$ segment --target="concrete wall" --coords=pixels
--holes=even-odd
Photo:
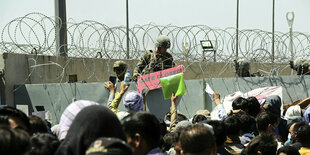
[[[286,104],[309,97],[310,91],[310,76],[284,76],[282,77],[262,77],[240,78],[216,78],[192,80],[185,80],[187,94],[180,97],[177,106],[178,111],[190,118],[195,114],[197,110],[204,109],[212,110],[215,106],[211,101],[210,97],[204,93],[204,83],[207,82],[216,92],[220,93],[222,98],[226,95],[231,94],[237,91],[246,92],[258,88],[272,86],[282,86],[282,95],[283,103]],[[52,120],[54,124],[58,122],[62,113],[65,109],[72,101],[72,99],[76,99],[91,100],[106,105],[109,94],[108,90],[105,88],[103,83],[60,83],[58,84],[31,84],[21,85],[14,93],[14,103],[17,105],[25,105],[29,107],[28,111],[31,115],[32,111],[36,111],[35,106],[44,106],[46,110],[50,111],[52,116]],[[159,119],[163,119],[166,113],[168,112],[171,105],[169,100],[164,100],[161,88],[149,92],[146,97],[147,101],[147,111],[149,111],[156,115]],[[136,83],[131,83],[129,90],[136,90]],[[125,109],[123,104],[120,104],[119,109],[124,111]]]
[[[5,74],[4,75],[5,86],[0,87],[3,89],[1,97],[5,98],[5,102],[1,102],[10,105],[14,105],[13,94],[19,87],[14,88],[14,85],[31,84],[54,83],[66,83],[69,79],[69,75],[77,75],[77,81],[96,82],[108,81],[110,75],[113,75],[112,69],[113,63],[117,60],[109,59],[100,59],[96,58],[92,59],[88,58],[68,58],[51,56],[31,55],[8,53],[3,53],[0,57],[0,70],[4,69]],[[184,65],[184,78],[187,80],[191,79],[212,78],[217,78],[234,77],[234,71],[233,64],[229,63],[201,62],[176,62],[177,65]],[[279,71],[279,75],[292,75],[291,69],[288,66],[288,64],[276,64]],[[261,64],[253,63],[251,66],[251,72],[255,72],[260,69],[262,70],[269,71],[272,66],[269,64]],[[133,70],[137,61],[135,60],[125,60],[129,65],[129,69]]]

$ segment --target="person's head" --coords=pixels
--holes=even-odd
[[[257,115],[261,112],[260,105],[256,97],[249,97],[247,98],[248,102],[248,106],[247,111],[248,109],[248,114],[254,117],[255,119]]]
[[[192,125],[192,123],[191,122],[187,120],[183,120],[183,121],[178,122],[175,127],[173,133],[172,131],[173,135],[173,139],[172,143],[173,143],[174,150],[176,153],[176,155],[180,155],[181,153],[181,147],[180,138],[182,131],[186,129],[188,127]]]
[[[101,138],[96,139],[89,147],[86,152],[85,155],[132,155],[131,149],[129,145],[124,141],[120,139],[116,138],[105,137],[101,137]]]
[[[139,93],[136,91],[128,91],[124,96],[123,102],[126,109],[130,112],[135,112],[142,111],[143,109],[143,96]]]
[[[282,106],[281,98],[277,95],[272,95],[267,97],[263,106],[263,109],[268,112],[272,113],[279,117],[281,116],[281,104]]]
[[[261,134],[263,135],[259,135],[253,138],[250,143],[249,143],[245,149],[245,154],[250,155],[272,155],[276,154],[277,148],[277,143],[275,138],[274,135],[270,134]]]
[[[216,142],[217,148],[220,148],[224,146],[224,142],[226,141],[226,132],[225,127],[222,121],[216,120],[211,120],[207,122],[207,123],[213,127],[214,133],[216,138]]]
[[[7,106],[5,107],[1,107],[0,110],[0,116],[8,116],[9,120],[9,121],[11,128],[19,128],[24,130],[30,133],[30,125],[29,120],[26,114],[24,113],[20,110],[12,107]]]
[[[296,105],[289,107],[286,111],[284,118],[287,120],[297,116],[301,117],[302,115],[301,109],[299,105]]]
[[[307,122],[310,126],[310,107],[308,107],[304,113],[304,118],[305,122]]]
[[[60,141],[54,135],[47,133],[39,133],[31,137],[31,146],[30,155],[54,155],[57,149],[60,144]]]
[[[248,107],[248,100],[242,97],[240,97],[236,98],[232,103],[232,106],[233,110],[237,110],[240,109],[244,111],[247,111]]]
[[[298,139],[298,142],[300,142],[304,148],[305,147],[310,148],[310,126],[308,125],[304,125],[300,127],[298,128],[300,129],[298,129],[296,138]]]
[[[16,128],[18,129],[13,129],[7,126],[4,126],[0,127],[0,152],[1,154],[10,155],[23,155],[29,153],[31,147],[30,142],[30,138],[28,134],[23,130]]]
[[[31,135],[38,133],[48,133],[48,129],[47,125],[41,118],[37,116],[31,115],[30,117],[29,115],[29,119],[31,128]]]
[[[236,72],[239,77],[250,77],[250,71],[249,73],[250,67],[250,62],[248,60],[244,59],[240,59],[235,63],[237,63],[236,66]]]
[[[123,61],[120,60],[115,62],[114,61],[113,70],[116,74],[117,78],[121,81],[125,80],[124,79],[125,74],[127,69],[128,68],[126,63]]]
[[[254,128],[255,123],[255,119],[251,116],[247,114],[241,114],[243,115],[239,115],[239,117],[241,124],[240,123],[242,133],[252,133]]]
[[[79,155],[84,154],[89,145],[99,137],[113,137],[121,139],[126,141],[126,137],[122,129],[121,123],[115,114],[111,110],[106,107],[102,105],[92,105],[84,108],[77,114],[72,123],[69,129],[66,137],[58,149],[56,154],[65,154],[69,153]]]
[[[179,112],[177,112],[176,122],[177,124],[181,123],[182,124],[181,122],[185,122],[190,123],[188,120],[188,118],[183,114]],[[169,111],[165,116],[164,119],[165,124],[168,126],[170,126],[171,114]]]
[[[122,119],[122,123],[123,129],[126,135],[128,144],[132,147],[132,152],[136,155],[145,154],[150,151],[150,150],[159,146],[160,138],[161,135],[160,130],[160,125],[159,121],[153,114],[145,112],[137,112],[129,115]]]
[[[310,64],[308,60],[304,58],[300,57],[299,57],[295,59],[293,63],[293,69],[296,70],[298,76],[299,75],[309,74],[309,64]]]
[[[241,124],[240,121],[239,116],[235,115],[231,115],[224,119],[224,125],[226,130],[227,136],[238,136],[242,133],[239,132],[241,131],[240,124]]]
[[[166,52],[168,48],[170,48],[171,45],[169,37],[165,35],[162,35],[158,36],[158,37],[155,42],[155,46],[156,50],[154,51],[161,53]]]
[[[297,138],[299,128],[306,125],[306,123],[304,122],[295,122],[297,123],[293,123],[289,128],[289,132],[291,139],[292,142],[294,143],[299,140]]]
[[[215,155],[216,153],[216,143],[215,139],[213,135],[213,129],[203,124],[196,124],[186,128],[186,129],[182,131],[180,138],[181,147],[182,149],[181,154],[197,154],[195,155],[204,154]]]
[[[194,116],[192,120],[192,122],[193,124],[198,123],[202,121],[209,120],[211,119],[210,112],[207,110],[198,110]]]
[[[274,133],[278,125],[278,120],[279,118],[275,115],[268,112],[263,112],[261,113],[257,116],[256,121],[257,128],[260,134],[263,133]]]
[[[277,150],[277,155],[300,155],[299,151],[294,147],[292,146],[284,146],[280,148]]]
[[[84,108],[88,106],[94,105],[98,105],[98,103],[91,101],[83,100],[79,100],[72,103],[68,106],[66,108],[62,114],[60,120],[57,132],[57,136],[59,140],[64,140],[70,127],[72,123],[72,122],[78,113]]]

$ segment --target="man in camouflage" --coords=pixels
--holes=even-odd
[[[310,71],[309,69],[310,63],[307,59],[300,57],[296,58],[294,61],[290,61],[290,67],[295,70],[296,70],[298,76],[299,75],[310,75]]]
[[[132,81],[137,81],[138,76],[144,75],[145,74],[149,74],[158,71],[174,67],[175,64],[174,64],[172,55],[167,52],[167,49],[170,48],[170,39],[165,35],[160,35],[157,39],[155,43],[155,50],[154,52],[151,50],[146,53],[141,57],[134,70]]]
[[[120,60],[121,61],[118,61],[114,62],[113,69],[113,70],[115,73],[117,77],[118,81],[123,81],[124,79],[125,74],[127,69],[127,64],[125,62]]]
[[[250,62],[248,60],[244,59],[239,59],[237,62],[235,59],[234,63],[235,62],[236,75],[239,77],[258,77],[262,76],[260,72],[255,72],[257,73],[250,74]]]

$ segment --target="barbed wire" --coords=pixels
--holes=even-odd
[[[172,25],[158,25],[151,23],[144,25],[136,25],[130,28],[129,32],[130,40],[129,53],[130,59],[138,59],[146,51],[154,48],[154,42],[157,36],[161,34],[168,35],[172,43],[169,52],[173,54],[175,60],[189,61],[198,62],[203,60],[203,51],[200,44],[200,40],[211,40],[216,52],[216,60],[219,62],[228,62],[235,59],[236,47],[236,32],[235,28],[229,28],[223,29],[211,28],[205,25],[193,25],[181,27]],[[95,21],[86,20],[81,22],[67,22],[68,46],[68,55],[71,57],[76,57],[93,58],[99,55],[103,58],[112,59],[126,59],[126,26],[110,27],[102,23]],[[19,17],[6,24],[1,33],[1,41],[0,48],[1,52],[16,53],[23,53],[28,54],[33,53],[45,55],[57,55],[55,45],[56,22],[55,17],[48,17],[40,13],[30,13],[22,17]],[[271,62],[272,33],[261,30],[251,30],[248,29],[239,31],[239,40],[238,49],[239,57],[245,58],[255,62]],[[310,50],[310,34],[298,32],[293,32],[293,54],[289,49],[290,36],[289,33],[275,32],[275,62],[286,62],[295,57],[303,56],[309,58]],[[205,52],[205,61],[213,60],[214,56],[212,52]]]

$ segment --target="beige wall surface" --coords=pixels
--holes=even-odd
[[[3,53],[0,57],[0,69],[4,69],[5,92],[4,93],[5,103],[9,105],[13,105],[14,91],[20,87],[14,88],[14,85],[31,84],[54,83],[66,83],[69,79],[69,75],[77,75],[77,81],[96,82],[103,82],[108,80],[110,75],[114,75],[112,68],[113,68],[113,63],[118,60],[112,59],[88,58],[70,58],[51,56],[31,55],[8,53]],[[185,62],[177,61],[176,64],[184,66],[184,78],[187,80],[191,79],[212,78],[218,78],[235,77],[233,63],[215,62]],[[251,63],[251,73],[259,71],[266,76],[271,69],[271,64]],[[274,65],[278,75],[286,75],[297,74],[288,67],[288,64],[276,64]],[[133,70],[138,60],[123,60],[129,64],[129,70],[133,71]]]

